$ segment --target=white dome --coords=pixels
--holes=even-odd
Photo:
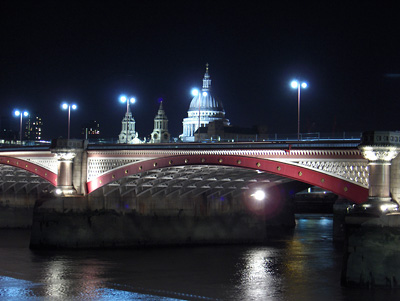
[[[209,93],[208,91],[206,96],[200,95],[203,93],[200,93],[192,99],[192,100],[189,107],[188,113],[191,111],[199,111],[199,100],[200,102],[200,110],[203,111],[215,111],[221,113],[221,117],[225,116],[225,112],[222,103],[218,101],[212,96],[210,92]]]
[[[193,98],[190,104],[188,112],[188,117],[183,119],[183,133],[181,137],[183,141],[188,142],[195,141],[194,135],[200,124],[200,127],[207,127],[209,123],[214,121],[221,120],[225,126],[229,125],[229,120],[225,118],[225,112],[222,103],[213,97],[211,91],[211,81],[210,77],[208,73],[208,63],[206,66],[206,71],[203,80],[203,87],[200,93]]]

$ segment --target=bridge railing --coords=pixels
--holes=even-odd
[[[266,142],[285,142],[298,141],[297,134],[289,134],[273,133],[275,134],[255,135],[251,137],[242,138],[238,136],[234,138],[226,139],[219,138],[203,139],[199,142],[204,143],[222,143]],[[348,141],[354,141],[356,142],[361,140],[362,132],[351,132],[329,133],[313,132],[315,133],[300,133],[300,141],[305,142],[310,141],[341,141],[339,140]],[[0,148],[39,147],[37,146],[49,147],[51,142],[52,141],[22,141],[22,145],[19,141],[4,141],[0,140]],[[98,138],[96,139],[88,139],[89,145],[118,144],[118,138]],[[170,143],[172,144],[179,143],[177,144],[183,143],[177,138],[173,138]],[[143,144],[151,144],[146,142]]]
[[[356,140],[361,139],[362,136],[362,132],[349,132],[331,133],[327,133],[316,132],[312,133],[300,133],[300,140]],[[269,140],[279,141],[292,140],[297,140],[297,134],[280,134],[276,133],[272,135],[269,135]]]
[[[297,141],[297,134],[289,134],[273,133],[275,134],[255,135],[252,137],[241,138],[240,135],[234,138],[226,139],[215,137],[208,139],[201,139],[200,143],[236,142],[269,142],[267,141],[276,142]],[[313,132],[315,133],[300,133],[300,141],[313,141],[346,140],[361,140],[362,132],[351,132],[329,133]],[[117,144],[119,139],[89,139],[89,144]],[[181,143],[181,141],[177,138],[173,138],[170,143]]]

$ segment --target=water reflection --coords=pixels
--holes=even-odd
[[[0,276],[0,296],[2,297],[16,299],[24,299],[35,296],[31,288],[35,285],[31,283],[31,282],[3,276]]]
[[[80,295],[91,298],[99,298],[99,293],[98,288],[104,286],[102,274],[105,264],[97,260],[89,259],[76,262],[73,258],[65,258],[55,256],[57,257],[50,257],[44,269],[43,282],[45,288],[45,295],[57,298],[70,296],[74,293]]]
[[[169,300],[171,301],[180,299],[171,298],[154,295],[145,294],[126,291],[107,288],[96,288],[90,291],[89,293],[85,292],[78,293],[77,296],[67,295],[64,293],[70,290],[66,286],[60,285],[46,287],[46,284],[37,284],[32,282],[4,276],[0,276],[0,297],[3,298],[15,300],[29,300],[36,299],[41,296],[47,298],[49,297],[53,300],[64,300],[68,299],[89,300],[107,300],[111,299],[116,300],[142,300],[146,301],[155,300]],[[43,286],[46,288],[44,295],[38,293],[37,287]],[[35,288],[36,292],[32,289]]]
[[[65,268],[63,261],[51,261],[45,270],[46,275],[44,278],[44,282],[46,289],[46,296],[55,297],[60,297],[65,296],[66,291],[68,288],[68,284],[66,280],[63,276]]]
[[[19,235],[21,230],[0,231],[0,299],[55,299],[102,300],[109,299],[124,300],[128,299],[153,300],[286,300],[352,300],[361,295],[365,300],[384,299],[398,295],[394,292],[385,292],[376,290],[372,293],[368,291],[342,288],[340,282],[342,252],[334,247],[332,240],[332,217],[310,216],[298,216],[296,230],[293,235],[279,241],[260,246],[240,246],[236,245],[171,248],[158,248],[125,250],[35,251],[28,250],[29,235]]]
[[[248,250],[244,255],[244,266],[239,269],[241,285],[241,296],[242,300],[265,300],[277,296],[281,286],[281,280],[279,276],[279,260],[275,251],[266,247],[264,248]]]

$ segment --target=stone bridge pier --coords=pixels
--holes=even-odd
[[[85,150],[87,146],[87,140],[65,139],[53,139],[50,147],[51,153],[54,153],[58,161],[58,166],[56,194],[65,196],[80,195],[85,194],[85,183],[86,179],[84,176],[86,173],[86,154]]]
[[[398,192],[400,185],[400,161],[395,159],[399,152],[400,140],[400,132],[375,132],[364,132],[359,148],[363,156],[368,159],[369,175],[369,193],[367,202],[355,207],[346,218],[345,258],[342,274],[342,285],[349,286],[400,288],[400,258],[398,254],[400,247],[400,220]],[[394,161],[394,166],[392,171],[391,166]]]
[[[392,199],[391,190],[391,170],[392,160],[394,160],[398,154],[400,149],[400,134],[391,132],[367,132],[363,134],[362,141],[359,148],[363,156],[368,160],[369,176],[369,191],[368,202],[362,205],[365,209],[369,209],[371,207],[375,207],[383,212],[396,210],[399,207],[397,201]],[[392,183],[397,187],[396,183]]]

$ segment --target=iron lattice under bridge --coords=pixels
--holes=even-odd
[[[366,202],[368,195],[368,162],[357,147],[358,141],[351,141],[263,143],[182,144],[136,145],[84,145],[83,140],[69,140],[67,147],[25,147],[10,149],[0,148],[0,169],[2,180],[1,185],[3,192],[9,189],[29,191],[36,188],[41,189],[47,185],[50,190],[60,185],[60,163],[70,160],[73,162],[73,186],[79,194],[87,194],[101,191],[105,195],[117,191],[122,195],[134,192],[138,195],[149,193],[153,195],[189,194],[198,195],[204,193],[208,196],[217,194],[222,195],[233,193],[261,185],[267,187],[294,180],[321,187],[356,203]]]

